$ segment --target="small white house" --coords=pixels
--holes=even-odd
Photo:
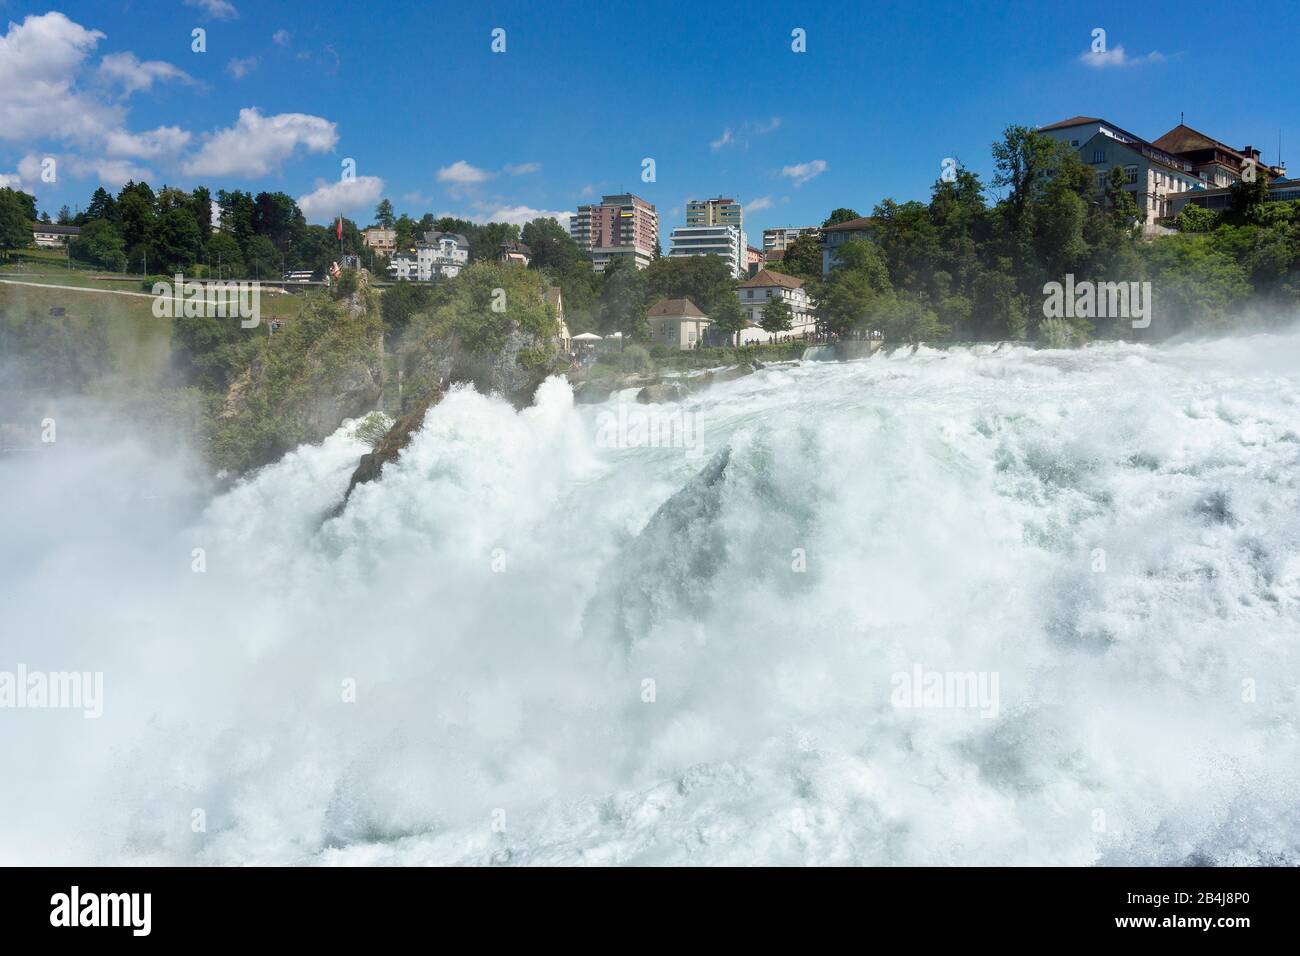
[[[774,341],[778,339],[800,338],[815,332],[814,304],[808,294],[802,279],[764,269],[739,286],[737,292],[746,320],[746,326],[739,333],[740,344]],[[789,307],[791,318],[791,329],[776,335],[760,328],[764,308],[773,299],[784,300]]]

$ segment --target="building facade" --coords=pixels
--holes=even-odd
[[[389,271],[391,278],[396,280],[419,281],[431,281],[437,278],[449,278],[457,276],[468,261],[469,247],[468,240],[460,233],[426,232],[414,248],[396,253],[390,258]]]
[[[872,221],[871,217],[860,217],[860,218],[821,228],[820,232],[822,251],[822,274],[828,273],[834,263],[838,247],[854,239],[868,237]]]
[[[747,273],[742,232],[734,225],[714,225],[710,226],[687,226],[675,228],[671,234],[670,257],[697,256],[715,254],[723,258],[733,276],[743,276]]]
[[[816,325],[813,302],[809,296],[802,279],[763,269],[755,276],[738,287],[737,292],[746,320],[746,326],[739,334],[740,345],[789,338],[799,338],[814,333]],[[772,299],[784,300],[790,309],[792,326],[788,331],[776,334],[765,331],[760,326],[763,310]]]
[[[677,299],[665,299],[657,302],[647,311],[650,345],[662,345],[681,350],[689,350],[701,347],[711,321],[689,298]]]
[[[33,241],[36,246],[42,248],[48,248],[61,247],[80,236],[80,228],[75,226],[61,225],[49,223],[35,222],[33,226]]]
[[[777,227],[763,230],[763,252],[768,256],[775,252],[783,252],[799,237],[805,235],[818,236],[820,231],[818,227],[808,226],[810,227]]]
[[[570,235],[591,259],[595,271],[602,272],[614,258],[630,259],[637,268],[644,269],[652,261],[659,243],[659,221],[655,206],[632,194],[605,195],[600,203],[579,206],[576,215],[570,220]]]
[[[1124,174],[1126,191],[1133,195],[1139,211],[1139,220],[1145,234],[1161,232],[1160,221],[1174,216],[1187,200],[1179,198],[1183,193],[1226,188],[1241,178],[1248,163],[1257,166],[1258,174],[1272,178],[1282,173],[1280,169],[1263,165],[1259,151],[1248,146],[1239,152],[1181,123],[1152,143],[1101,118],[1079,116],[1040,128],[1040,132],[1077,149],[1083,161],[1093,167],[1098,191],[1103,190],[1112,169],[1119,168]]]
[[[363,245],[379,253],[390,256],[396,247],[396,229],[373,227],[365,230],[361,233]]]
[[[501,244],[497,258],[500,263],[516,263],[527,267],[531,261],[532,255],[530,248],[524,243],[516,241],[506,241]]]

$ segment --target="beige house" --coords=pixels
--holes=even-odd
[[[682,350],[696,349],[702,346],[705,334],[712,320],[707,316],[689,298],[660,300],[647,311],[651,345],[664,345]]]
[[[365,230],[361,233],[363,245],[385,255],[391,255],[395,249],[396,241],[396,230],[379,227],[373,227]]]

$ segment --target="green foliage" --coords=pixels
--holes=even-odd
[[[822,273],[822,255],[821,242],[813,235],[801,235],[788,245],[781,261],[772,265],[772,270],[784,274],[806,279],[818,279]]]
[[[711,254],[706,256],[682,256],[661,258],[652,262],[644,271],[647,302],[651,304],[659,299],[688,298],[710,317],[724,299],[735,298],[737,282],[726,261],[720,256]]]
[[[789,304],[784,298],[774,297],[766,302],[762,311],[759,325],[765,331],[772,334],[777,334],[790,331],[792,324],[792,314]]]
[[[110,221],[97,219],[89,222],[81,228],[81,233],[72,245],[72,254],[83,261],[110,271],[120,271],[125,268],[126,260],[125,248],[122,238]]]
[[[0,189],[0,252],[8,253],[16,249],[27,248],[32,242],[31,218],[26,215],[26,204],[21,197],[26,195],[6,187]]]
[[[614,258],[607,267],[604,274],[598,308],[601,333],[607,335],[614,332],[621,332],[626,339],[644,339],[648,333],[648,324],[646,318],[649,268],[644,273],[624,258]],[[656,265],[669,260],[660,259],[651,265]]]
[[[854,209],[841,207],[833,210],[829,217],[822,224],[822,228],[851,221],[862,217]]]
[[[721,341],[730,344],[736,343],[738,333],[746,327],[745,311],[738,297],[733,294],[722,299],[709,314],[712,320],[710,332],[715,341]]]

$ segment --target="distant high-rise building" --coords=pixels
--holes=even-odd
[[[623,257],[631,259],[637,268],[645,268],[653,260],[659,237],[658,216],[654,205],[632,194],[603,195],[601,203],[579,206],[570,223],[570,235],[591,258],[595,271],[602,272],[613,258]]]
[[[737,274],[742,276],[747,274],[746,255],[747,238],[743,222],[743,208],[739,202],[729,197],[718,197],[704,200],[689,200],[686,205],[686,228],[707,227],[733,227],[737,230],[738,238],[734,259],[737,264]]]
[[[735,225],[689,226],[675,228],[671,234],[672,246],[669,253],[670,257],[718,255],[725,260],[733,276],[743,276],[747,274],[743,234]]]
[[[735,199],[719,197],[713,199],[688,201],[686,208],[686,226],[696,226],[731,225],[743,231],[743,209]]]
[[[811,226],[807,227],[780,227],[763,230],[763,249],[765,253],[784,252],[799,236],[806,235],[818,236],[819,231],[818,227]]]

